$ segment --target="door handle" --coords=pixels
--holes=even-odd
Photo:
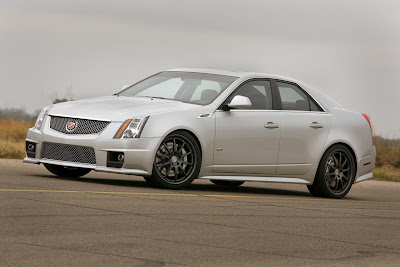
[[[268,123],[264,125],[264,127],[270,129],[279,128],[279,124],[271,122],[268,122]]]
[[[323,128],[323,124],[322,123],[314,122],[310,125],[310,127],[315,129],[322,128]]]

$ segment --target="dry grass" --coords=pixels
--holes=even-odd
[[[400,140],[386,139],[378,136],[374,138],[374,143],[376,147],[377,156],[376,161],[376,166],[379,167],[383,167],[388,165],[396,167],[400,167]]]
[[[25,144],[25,140],[28,128],[34,127],[34,122],[21,121],[13,120],[0,120],[0,158],[20,159],[24,158],[25,154],[24,150]]]
[[[400,181],[400,140],[385,139],[377,136],[374,141],[377,152],[376,168],[374,170],[374,179],[378,180],[393,181]],[[25,139],[28,128],[34,127],[34,122],[13,120],[0,120],[0,158],[22,159],[25,155],[24,149],[25,145]]]
[[[14,142],[23,141],[25,140],[28,128],[30,128],[34,126],[34,122],[25,121],[11,120],[0,120],[0,140],[5,141],[10,141]]]
[[[385,165],[387,166],[380,167],[376,167],[373,172],[375,181],[376,180],[389,181],[393,181],[400,182],[400,169],[389,165]]]
[[[21,159],[25,157],[25,151],[24,153],[25,144],[24,142],[20,142],[4,141],[0,140],[0,158],[17,159]]]
[[[391,181],[396,181],[400,182],[400,140],[386,139],[378,136],[374,138],[374,142],[376,149],[377,154],[376,161],[376,167],[374,170],[374,179],[378,180]]]

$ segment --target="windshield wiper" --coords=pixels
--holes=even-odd
[[[181,100],[176,99],[172,99],[163,97],[149,96],[143,96],[141,97],[153,98],[157,99],[170,100],[182,102]]]

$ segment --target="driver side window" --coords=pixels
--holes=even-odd
[[[270,81],[264,80],[253,80],[255,81],[250,81],[243,84],[233,93],[228,97],[224,104],[230,103],[235,96],[239,95],[247,97],[251,101],[252,105],[250,109],[257,110],[272,110],[272,91]]]

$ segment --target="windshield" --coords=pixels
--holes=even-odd
[[[212,103],[227,87],[235,81],[239,77],[212,74],[188,72],[180,72],[170,71],[159,73],[137,83],[131,86],[119,93],[120,96],[135,97],[146,97],[168,99],[191,103],[205,105]]]

